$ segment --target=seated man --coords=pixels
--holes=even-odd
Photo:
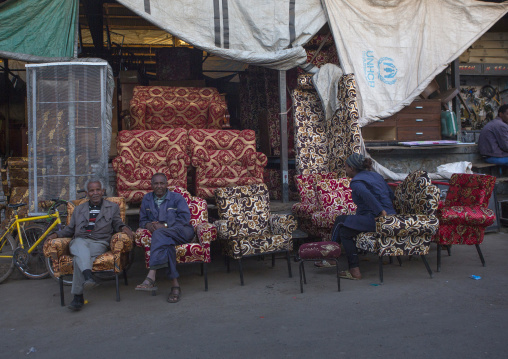
[[[188,243],[194,238],[194,230],[190,223],[190,211],[187,203],[184,197],[180,194],[173,192],[167,190],[168,182],[166,176],[161,173],[157,173],[152,176],[151,183],[153,192],[147,193],[143,198],[140,211],[140,221],[139,226],[148,230],[152,233],[151,241],[150,254],[149,271],[144,281],[134,289],[144,291],[150,291],[158,289],[155,284],[156,270],[160,268],[166,268],[167,275],[172,281],[171,291],[168,297],[167,301],[174,304],[180,300],[181,293],[181,289],[177,279],[179,275],[176,269],[176,245]]]
[[[73,213],[69,224],[61,230],[50,235],[47,239],[52,239],[60,237],[73,237],[69,247],[70,252],[73,256],[73,265],[74,269],[71,293],[75,296],[68,308],[74,311],[80,310],[84,306],[83,290],[92,288],[98,285],[92,274],[92,268],[95,258],[108,250],[113,233],[121,231],[127,234],[132,240],[134,235],[130,228],[122,222],[120,215],[120,210],[118,204],[105,200],[102,198],[105,191],[100,180],[93,179],[88,181],[86,187],[89,200],[76,207]]]
[[[478,146],[480,154],[484,156],[485,162],[507,166],[508,166],[508,105],[506,104],[500,106],[498,112],[498,117],[486,124],[482,130],[479,137]]]

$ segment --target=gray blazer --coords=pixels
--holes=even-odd
[[[71,218],[70,223],[61,230],[57,232],[58,237],[73,237],[90,238],[95,240],[109,242],[113,234],[120,231],[121,227],[125,226],[120,216],[120,210],[118,204],[108,201],[104,199],[101,208],[99,215],[97,216],[94,229],[88,233],[85,229],[89,222],[89,201],[85,202],[75,208]]]

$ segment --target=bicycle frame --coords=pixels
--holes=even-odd
[[[16,213],[15,216],[15,220],[9,227],[4,234],[0,238],[1,243],[6,235],[12,233],[16,228],[18,235],[18,240],[22,248],[24,248],[23,240],[21,234],[21,230],[20,223],[36,221],[44,219],[50,219],[55,218],[55,220],[41,236],[26,252],[31,253],[46,237],[56,226],[62,223],[58,211],[54,213],[50,214],[41,216],[29,217],[20,219]],[[7,241],[4,241],[0,248],[0,258],[12,258],[12,254],[11,256],[2,255],[1,252],[4,246]]]

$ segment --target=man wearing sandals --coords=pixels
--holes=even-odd
[[[73,256],[73,263],[74,269],[71,293],[75,295],[68,308],[74,311],[81,310],[84,304],[83,290],[91,289],[98,285],[92,274],[92,268],[95,258],[108,250],[113,233],[121,231],[132,239],[134,235],[130,228],[122,221],[118,204],[103,199],[104,191],[101,180],[95,179],[90,179],[86,186],[89,200],[75,208],[69,224],[63,229],[50,235],[48,239],[73,237],[69,247],[70,252]]]
[[[153,192],[147,193],[143,198],[140,210],[140,221],[139,226],[146,229],[152,233],[150,251],[149,271],[144,281],[134,289],[142,291],[150,291],[157,290],[155,282],[156,270],[162,268],[166,268],[166,274],[172,282],[171,287],[171,291],[168,297],[167,301],[174,304],[180,300],[181,290],[178,280],[179,275],[176,269],[176,245],[188,243],[194,238],[194,230],[190,223],[190,211],[187,203],[184,197],[180,194],[172,192],[167,189],[168,184],[166,176],[161,173],[157,173],[152,176],[151,183]]]

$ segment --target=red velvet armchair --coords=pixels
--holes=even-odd
[[[485,228],[493,224],[495,220],[495,213],[487,207],[494,188],[496,178],[488,175],[468,174],[453,174],[449,183],[449,189],[445,201],[440,203],[438,212],[439,224],[439,229],[434,239],[438,243],[437,258],[437,271],[441,270],[441,248],[443,245],[448,246],[455,244],[475,245],[483,266],[485,266],[485,262],[479,245],[483,242],[484,236]]]
[[[197,196],[207,199],[214,199],[214,191],[218,188],[233,186],[240,186],[263,183],[263,172],[267,162],[267,158],[265,154],[256,151],[256,145],[255,134],[253,130],[223,130],[201,129],[190,129],[189,133],[190,151],[192,166],[196,167],[195,184],[195,191]]]
[[[190,222],[195,231],[195,239],[190,243],[176,246],[176,253],[177,263],[202,263],[201,271],[204,275],[205,285],[205,291],[208,291],[207,268],[207,263],[211,263],[210,248],[210,243],[217,238],[217,228],[212,224],[208,222],[208,217],[207,204],[205,200],[201,198],[192,196],[188,191],[180,187],[173,186],[169,186],[168,190],[181,194],[186,200],[190,210],[191,216]],[[139,228],[136,232],[135,241],[136,245],[145,249],[145,263],[147,268],[149,267],[151,238],[151,233],[146,229]]]

